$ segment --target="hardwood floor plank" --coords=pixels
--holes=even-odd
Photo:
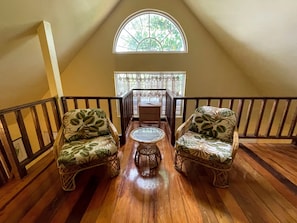
[[[126,222],[187,223],[221,223],[229,222],[242,223],[267,222],[271,223],[278,222],[297,222],[297,193],[293,188],[297,187],[295,179],[296,157],[296,147],[289,145],[255,144],[246,144],[247,149],[239,149],[230,174],[230,187],[225,189],[219,189],[212,186],[210,174],[205,167],[185,161],[184,166],[184,175],[174,169],[174,150],[167,137],[158,143],[162,158],[155,176],[143,177],[134,163],[134,159],[137,143],[128,137],[125,145],[121,147],[119,153],[121,165],[120,175],[110,179],[105,165],[82,172],[76,178],[77,189],[71,192],[66,192],[61,189],[58,172],[55,163],[48,164],[46,171],[38,173],[38,169],[43,169],[42,165],[37,168],[34,177],[30,176],[19,182],[11,182],[16,188],[10,187],[5,194],[4,187],[0,188],[0,211],[0,222],[18,223],[23,222],[80,222],[84,223],[97,222]],[[286,182],[287,177],[291,182],[291,188]],[[138,126],[136,121],[131,129]],[[164,121],[160,127],[165,128]],[[252,153],[256,154],[257,158],[253,157]],[[269,168],[262,164],[267,163]]]
[[[89,181],[79,199],[78,199],[76,203],[73,207],[71,212],[66,220],[66,223],[77,223],[81,222],[81,220],[93,196],[96,189],[99,184],[101,178],[95,177],[91,177]]]
[[[247,162],[252,164],[252,166],[254,169],[256,171],[264,177],[269,183],[271,185],[283,196],[286,201],[291,203],[294,207],[297,207],[297,197],[296,193],[295,193],[290,190],[288,190],[287,186],[280,181],[276,178],[260,164],[255,162],[254,161],[249,155],[245,153],[240,150],[239,152],[241,155],[239,156]]]
[[[244,162],[244,160],[240,156],[236,159],[241,163],[236,168],[240,173],[244,172],[248,173],[241,178],[241,182],[240,188],[244,190],[246,193],[241,195],[245,201],[250,200],[253,202],[246,208],[248,214],[249,213],[252,214],[253,218],[258,215],[257,211],[261,213],[262,222],[278,222],[282,220],[277,214],[282,214],[282,209],[286,207],[280,205],[276,203],[276,199],[281,199],[280,195],[274,188],[270,186],[269,182],[259,174],[251,167],[249,163]],[[290,216],[288,212],[285,211],[283,215]],[[294,207],[289,203],[286,204],[294,209]],[[237,192],[239,187],[234,187]],[[238,177],[242,177],[238,173]],[[245,196],[247,193],[248,197]]]
[[[218,222],[231,222],[233,221],[228,209],[225,205],[221,198],[218,194],[215,188],[211,187],[208,185],[203,184],[203,189],[204,189],[213,211],[215,215],[218,220]]]
[[[193,190],[191,185],[183,181],[183,184],[180,180],[180,185],[179,185],[183,193],[181,193],[184,209],[185,207],[185,213],[187,221],[188,223],[193,222],[198,221],[196,222],[201,222],[203,219],[200,208],[201,206],[197,201],[195,198]]]
[[[52,216],[51,215],[58,211],[53,204],[55,203],[56,199],[56,197],[60,197],[62,195],[62,191],[59,189],[61,188],[60,184],[53,184],[45,194],[35,204],[25,215],[21,220],[20,223],[23,222],[23,223],[32,222],[39,222],[39,218],[40,220],[42,218],[44,223],[49,222]]]
[[[242,183],[241,183],[240,187],[235,187],[232,191],[232,193],[238,203],[240,204],[241,208],[250,222],[277,222],[277,219],[274,218],[266,207],[262,206],[264,205],[254,192],[251,189],[248,184],[244,182],[244,179],[242,179]],[[242,190],[246,192],[242,194]]]
[[[170,155],[171,153],[171,149],[169,146],[167,138],[164,138],[159,144],[158,142],[158,146],[160,150],[162,158],[157,174],[156,182],[159,186],[155,189],[156,193],[156,198],[155,196],[156,204],[155,209],[157,213],[156,216],[156,222],[166,222],[166,218],[168,220],[170,219],[172,223],[173,222],[175,221],[174,216],[172,216],[173,213],[171,208],[169,204],[172,198],[169,189],[170,185],[172,185],[172,180],[173,180],[170,174],[172,171],[172,160]]]
[[[264,168],[277,179],[290,190],[295,194],[297,194],[297,185],[292,182],[287,178],[286,173],[284,173],[284,175],[280,173],[275,169],[268,163],[266,162],[259,156],[250,149],[245,146],[242,146],[242,150],[243,150],[250,155],[249,156],[253,158],[256,162],[255,164],[257,165],[259,164]],[[284,160],[281,160],[281,162],[284,162]]]
[[[3,210],[7,204],[17,197],[22,191],[22,190],[33,182],[43,171],[45,169],[49,167],[53,164],[53,156],[49,155],[45,157],[33,167],[28,170],[28,174],[25,178],[21,179],[13,179],[9,182],[0,188],[0,210]]]
[[[61,187],[60,188],[61,194],[60,192],[61,197],[58,197],[56,202],[55,203],[57,211],[56,210],[53,214],[50,222],[54,223],[57,222],[66,222],[67,219],[71,213],[75,204],[76,204],[83,192],[88,182],[90,177],[88,170],[87,171],[79,173],[76,177],[76,184],[77,186],[75,191],[67,192],[63,191]],[[57,172],[57,168],[55,171]]]
[[[96,222],[97,219],[104,200],[109,192],[110,188],[114,184],[115,178],[111,180],[107,174],[101,173],[104,171],[105,173],[107,168],[103,168],[103,171],[102,169],[98,175],[98,173],[93,177],[102,178],[98,184],[95,191],[94,192],[92,198],[89,203],[88,203],[84,214],[80,222]]]
[[[10,202],[6,205],[4,209],[0,211],[0,222],[18,222],[34,205],[45,193],[50,185],[55,184],[57,179],[57,173],[53,171],[55,170],[55,166],[51,165],[48,172],[46,174],[42,174],[34,180],[34,184],[30,183],[30,186],[25,186],[21,193],[18,187],[17,192],[17,196]]]
[[[193,216],[193,209],[197,209],[196,202],[191,199],[187,200],[183,199],[188,193],[193,195],[191,185],[174,169],[173,160],[173,148],[170,143],[167,137],[166,139],[162,141],[162,145],[159,146],[162,154],[163,154],[163,158],[161,167],[165,168],[162,173],[164,184],[163,192],[161,193],[166,194],[167,200],[161,199],[162,203],[159,202],[159,208],[166,206],[166,211],[169,213],[162,220],[157,222],[166,222],[166,220],[173,222],[189,222],[189,219],[199,216],[199,211]],[[202,218],[200,217],[195,219],[198,220]]]
[[[185,182],[182,184],[186,184],[186,183],[190,184],[193,191],[193,196],[196,200],[198,212],[200,215],[199,220],[201,217],[201,222],[218,222],[214,212],[209,212],[210,204],[205,190],[204,189],[204,185],[210,186],[208,176],[206,172],[204,167],[193,162],[187,161],[185,161],[184,164],[183,171],[184,169],[183,174],[180,173],[176,171],[181,176],[183,177]]]
[[[183,180],[181,176],[177,175],[174,176],[176,177],[171,177],[170,184],[168,188],[168,190],[170,202],[171,216],[172,222],[188,222],[186,212],[182,195],[181,190],[184,189],[179,186],[182,185]]]
[[[218,194],[221,198],[225,205],[225,206],[232,217],[233,222],[236,223],[241,223],[248,222],[248,220],[244,212],[236,201],[236,199],[235,199],[230,191],[230,189],[217,189]]]
[[[133,158],[134,148],[133,142],[129,142],[124,146],[123,153],[123,158],[121,161],[121,166],[122,166],[120,175],[117,178],[118,183],[118,187],[108,193],[111,193],[111,200],[108,195],[105,200],[103,204],[103,209],[100,213],[98,217],[97,222],[104,219],[110,222],[117,221],[120,219],[124,222],[130,222],[134,221],[136,222],[141,219],[142,207],[142,203],[137,200],[139,199],[143,200],[143,197],[136,197],[141,195],[134,193],[134,184],[135,178],[138,174],[133,162]]]
[[[252,144],[247,144],[251,151],[252,151],[260,157],[268,164],[274,169],[282,175],[286,175],[286,178],[290,181],[296,185],[297,185],[297,167],[294,163],[296,162],[297,158],[297,151],[296,146],[290,145],[276,144],[278,145],[270,144],[266,144],[259,146],[258,144],[254,145]],[[286,160],[286,162],[278,162],[281,160]],[[269,153],[267,153],[267,148],[269,148]]]

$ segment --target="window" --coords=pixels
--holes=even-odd
[[[114,40],[113,52],[118,53],[161,53],[165,52],[180,53],[187,53],[187,42],[183,31],[176,21],[166,13],[154,10],[145,10],[134,14],[124,21],[118,30]],[[172,91],[173,94],[177,96],[184,96],[186,76],[185,72],[177,72],[115,72],[115,83],[116,95],[120,96],[133,89],[166,89]],[[134,101],[134,115],[138,116],[138,106],[139,102],[162,102],[162,115],[165,115],[165,106],[166,104],[165,91],[142,90],[140,91],[134,91],[133,99]],[[182,106],[180,100],[177,105],[176,112],[177,115],[181,115],[181,110]]]
[[[183,96],[185,92],[185,84],[186,76],[185,72],[127,72],[115,72],[115,77],[116,95],[120,96],[124,94],[133,89],[166,89],[171,91],[174,95],[179,96]],[[133,100],[133,105],[134,115],[138,115],[138,106],[139,102],[162,103],[162,115],[165,115],[165,106],[166,104],[165,91],[158,91],[142,90],[140,91],[134,91]],[[176,111],[177,115],[181,115],[181,105],[179,100],[178,102]]]
[[[156,11],[151,10],[147,11],[147,10],[136,14],[126,20],[120,28],[116,36],[114,43],[114,52],[120,53],[127,52],[187,52],[187,47],[186,40],[182,30],[178,24],[170,17],[164,13]]]

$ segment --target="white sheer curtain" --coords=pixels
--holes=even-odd
[[[184,96],[186,75],[185,72],[128,72],[130,73],[122,72],[115,72],[115,83],[116,95],[120,96],[124,94],[133,89],[165,89],[169,90],[176,96]],[[139,91],[134,91],[134,115],[138,116],[138,104],[141,102],[162,103],[162,115],[164,115],[165,109],[165,91],[158,91],[143,90]],[[177,115],[179,112],[177,110]],[[177,107],[180,108],[180,106]]]

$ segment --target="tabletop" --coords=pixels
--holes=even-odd
[[[134,140],[141,143],[155,143],[163,139],[165,135],[165,133],[162,129],[155,127],[140,127],[135,129],[130,133],[130,137]]]

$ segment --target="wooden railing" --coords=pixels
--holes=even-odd
[[[164,89],[154,89],[165,91],[165,100],[162,100],[164,106],[165,102],[165,111],[163,115],[168,123],[171,134],[171,142],[174,146],[176,128],[190,116],[198,106],[207,105],[230,108],[236,112],[238,119],[237,125],[240,138],[259,139],[278,139],[289,140],[296,145],[297,139],[297,98],[293,97],[217,97],[176,97]],[[6,175],[8,178],[13,175],[21,178],[27,174],[26,166],[46,151],[51,148],[54,142],[55,134],[59,129],[61,125],[61,119],[60,108],[55,97],[2,110],[0,112],[0,177],[3,181],[2,175]],[[119,133],[121,137],[121,145],[125,144],[127,129],[131,121],[134,117],[133,106],[135,107],[135,100],[133,90],[120,97],[107,97],[67,96],[61,97],[61,112],[64,113],[72,109],[79,108],[90,108],[94,107],[104,109],[110,119],[118,128]]]
[[[122,133],[123,138],[125,138],[125,135],[127,131],[128,125],[129,127],[130,122],[133,118],[133,94],[131,90],[130,92],[129,92],[122,96],[122,109],[120,113],[122,125],[122,127],[123,135]],[[123,143],[123,144],[125,143],[125,139],[122,139]]]
[[[135,117],[134,110],[135,106],[137,107],[138,102],[134,95],[138,91],[151,91],[160,92],[158,91],[166,92],[166,89],[133,89],[124,95],[117,97],[110,97],[88,96],[65,96],[61,97],[61,101],[63,113],[64,113],[72,109],[83,108],[101,108],[106,111],[107,115],[114,124],[119,127],[118,129],[122,146],[126,141],[126,132],[131,120]]]
[[[54,142],[54,136],[60,128],[61,122],[59,110],[56,98],[50,98],[6,109],[0,110],[0,127],[1,139],[0,143],[1,173],[8,178],[12,177],[12,175],[21,178],[27,174],[26,166],[46,151],[51,148]]]
[[[237,126],[240,138],[257,139],[278,139],[291,140],[295,145],[297,141],[297,128],[296,124],[297,116],[297,97],[175,97],[169,94],[167,96],[167,119],[173,134],[171,134],[171,143],[175,144],[175,138],[174,133],[178,124],[183,122],[191,115],[198,106],[207,105],[229,108],[236,112],[238,119]],[[180,99],[182,106],[182,113],[179,123],[177,122],[176,113],[176,105]]]
[[[133,112],[132,103],[133,95],[130,94],[132,93],[128,93],[121,97],[108,97],[86,96],[65,96],[61,97],[62,107],[64,113],[72,109],[83,108],[101,108],[104,110],[111,121],[113,123],[117,126],[121,126],[118,128],[121,142],[121,144],[125,144],[126,139],[125,134],[127,128],[128,128],[130,120],[132,119]]]
[[[161,88],[157,88],[159,89],[132,89],[129,94],[133,94],[133,107],[134,111],[133,115],[134,117],[138,117],[138,107],[139,103],[154,103],[161,104],[161,116],[163,116],[165,115],[165,111],[164,106],[166,102],[166,91],[168,90]]]

